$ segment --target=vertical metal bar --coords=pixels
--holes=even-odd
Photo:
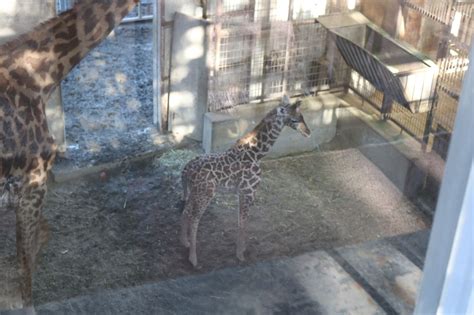
[[[266,69],[267,59],[266,57],[269,39],[264,37],[266,27],[268,26],[269,30],[268,31],[268,36],[270,36],[271,6],[271,0],[266,0],[268,1],[263,0],[262,3],[263,8],[262,9],[262,14],[261,31],[260,29],[261,35],[261,39],[264,40],[263,49],[263,59],[262,80],[261,91],[260,102],[264,102],[265,98],[265,91],[267,84],[266,76],[267,72]]]
[[[250,34],[250,38],[249,57],[250,59],[248,63],[248,76],[246,84],[246,88],[248,89],[248,98],[250,102],[253,98],[252,87],[254,87],[253,80],[254,82],[253,75],[253,69],[252,65],[256,62],[254,54],[257,48],[258,37],[255,31]],[[253,23],[255,26],[256,18],[256,0],[249,0],[249,23]]]
[[[164,117],[164,112],[162,111],[161,100],[161,28],[161,2],[166,0],[154,0],[153,7],[154,18],[153,19],[153,105],[153,123],[157,125],[157,129],[161,132],[165,131],[164,126],[167,121],[167,117]]]
[[[286,45],[285,55],[284,66],[284,70],[282,74],[282,92],[284,95],[287,91],[287,89],[288,77],[287,79],[290,59],[291,41],[292,32],[293,28],[292,22],[293,10],[293,0],[289,0],[288,19],[287,23]]]
[[[138,2],[137,8],[138,10],[138,19],[141,19],[142,17],[142,11],[141,7],[142,3],[141,0]]]
[[[212,36],[214,44],[214,63],[212,77],[212,87],[215,93],[217,90],[217,80],[219,80],[219,69],[221,60],[220,59],[220,46],[222,34],[223,7],[222,0],[216,0],[216,16]],[[208,111],[212,111],[218,108],[210,108],[208,103]],[[208,77],[211,78],[211,76]]]

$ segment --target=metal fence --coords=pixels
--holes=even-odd
[[[387,117],[396,123],[409,133],[419,140],[428,141],[430,136],[439,136],[445,138],[452,132],[456,114],[458,101],[462,86],[462,82],[469,63],[467,56],[459,55],[438,60],[438,76],[436,84],[436,96],[431,105],[431,111],[420,113],[413,113],[395,101],[391,111]],[[383,93],[376,88],[353,70],[349,83],[350,88],[375,107],[381,111],[383,102]],[[443,152],[438,152],[443,156],[446,154],[447,144],[442,147]]]
[[[426,16],[447,26],[449,33],[449,40],[460,46],[467,52],[470,46],[474,31],[474,26],[472,18],[473,12],[473,1],[445,0],[430,0],[426,1],[412,0],[403,0],[402,4],[408,8],[415,10]]]
[[[422,140],[427,136],[427,132],[426,128],[429,116],[429,113],[425,112],[419,113],[413,113],[404,106],[395,101],[394,100],[390,112],[384,114],[384,119],[389,119],[394,122],[418,140]],[[384,101],[384,93],[376,89],[371,83],[354,71],[352,71],[349,82],[349,88],[381,112]]]
[[[436,61],[438,66],[438,75],[435,90],[435,97],[428,112],[422,113],[412,113],[395,101],[388,118],[401,126],[403,130],[411,134],[417,139],[426,143],[428,149],[433,149],[443,157],[446,157],[450,136],[453,129],[463,80],[469,61],[467,56],[474,31],[474,21],[473,16],[474,4],[465,2],[439,0],[423,1],[406,0],[401,3],[409,10],[414,10],[426,17],[443,24],[447,34],[440,39],[447,48],[445,52],[448,56],[440,58]],[[352,74],[349,86],[374,106],[380,110],[383,103],[383,93],[377,90],[369,83],[356,75]]]
[[[269,0],[271,1],[250,1],[246,2],[216,1],[214,7],[209,7],[209,18],[213,23],[210,45],[210,53],[213,64],[210,73],[208,99],[209,111],[217,111],[252,102],[261,102],[278,98],[285,94],[292,96],[300,94],[307,94],[338,87],[343,87],[347,77],[347,66],[342,62],[336,62],[336,67],[330,69],[326,54],[327,31],[314,21],[313,16],[318,14],[317,10],[326,11],[326,7],[317,9],[318,1],[307,1],[312,4],[305,9],[299,6],[301,2]]]
[[[427,1],[411,0],[403,0],[402,2],[405,6],[415,10],[441,23],[445,23],[445,24],[449,23],[450,17],[450,12],[454,1],[450,0],[431,0]]]
[[[133,10],[124,18],[124,22],[131,21],[147,20],[153,18],[153,0],[141,0]],[[58,14],[67,10],[71,9],[78,0],[56,0],[56,11]]]

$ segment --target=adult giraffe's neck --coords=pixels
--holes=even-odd
[[[233,148],[241,152],[241,155],[244,159],[257,161],[263,158],[268,153],[280,134],[284,126],[283,119],[277,116],[275,109],[269,113],[254,129],[245,135],[239,140]]]
[[[36,95],[47,97],[53,89],[86,55],[91,49],[98,45],[129,12],[139,0],[82,0],[71,9],[43,23],[31,31],[10,42],[0,46],[0,93],[7,93],[10,86],[32,96]]]

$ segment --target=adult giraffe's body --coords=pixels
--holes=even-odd
[[[2,205],[14,209],[16,213],[16,239],[17,255],[21,280],[21,291],[24,307],[32,306],[32,274],[35,264],[35,259],[41,247],[47,241],[48,227],[42,213],[42,207],[47,189],[46,185],[47,173],[52,166],[55,156],[56,146],[49,132],[45,114],[45,105],[52,92],[75,65],[79,63],[91,49],[98,45],[134,6],[139,0],[82,0],[73,8],[43,23],[31,31],[7,43],[0,46],[0,183],[8,205]]]

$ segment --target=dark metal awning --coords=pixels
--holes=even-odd
[[[403,87],[398,77],[397,77],[381,62],[364,49],[354,43],[335,33],[336,39],[336,44],[346,63],[366,79],[378,89],[384,92],[385,95],[389,95],[392,99],[407,107],[409,106],[404,94]]]
[[[371,22],[359,12],[354,12],[335,14],[318,17],[317,21],[326,28],[334,39],[337,47],[343,58],[348,65],[376,88],[384,93],[384,105],[382,111],[386,110],[394,100],[413,112],[420,112],[429,110],[429,105],[423,106],[433,99],[437,72],[437,65],[427,57],[405,43],[395,40],[383,30]]]

